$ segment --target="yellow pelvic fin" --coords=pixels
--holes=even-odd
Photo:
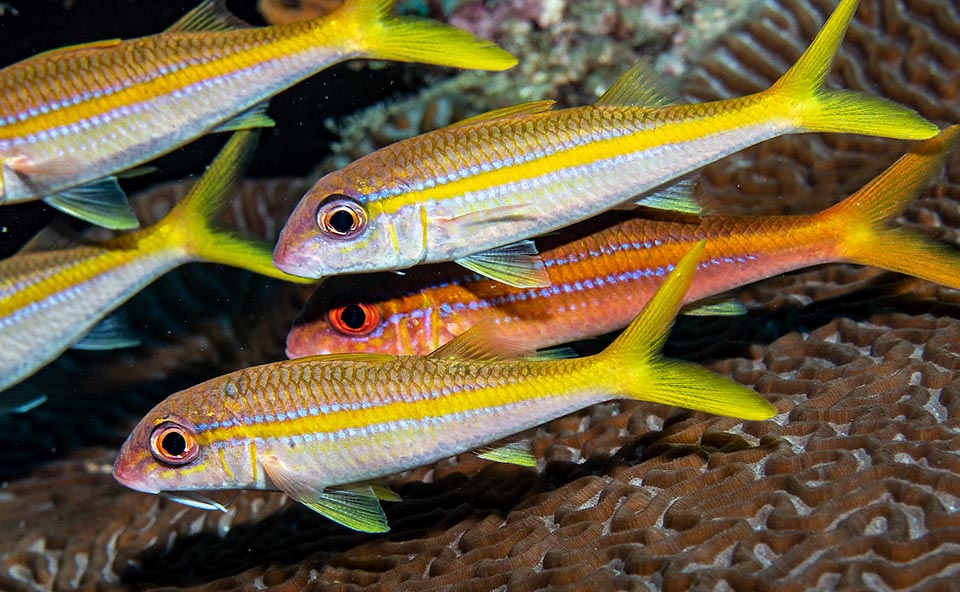
[[[602,368],[597,370],[596,376],[610,376],[612,391],[624,396],[745,419],[767,419],[776,414],[776,409],[754,391],[715,374],[695,364],[661,358],[660,352],[693,278],[707,242],[701,240],[676,265],[638,316],[606,350],[595,357]]]
[[[943,167],[948,154],[960,144],[960,126],[951,126],[902,157],[874,180],[840,203],[814,217],[815,221],[822,222],[835,233],[840,244],[840,254],[845,260],[910,275],[960,290],[960,252],[907,229],[888,227],[889,223],[903,212],[906,207]]]
[[[491,42],[480,39],[469,32],[436,21],[412,17],[400,17],[391,15],[393,0],[346,0],[331,19],[337,22],[348,21],[363,41],[358,50],[368,57],[396,61],[413,62],[468,69],[493,70],[503,70],[516,65],[516,58]]]
[[[915,112],[886,99],[852,91],[829,90],[823,87],[848,26],[856,11],[859,0],[841,0],[839,6],[830,16],[812,43],[791,68],[766,92],[771,97],[773,106],[782,109],[784,105],[792,105],[794,125],[807,131],[853,133],[903,139],[928,139],[937,133],[937,127]]]

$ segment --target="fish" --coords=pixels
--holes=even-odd
[[[521,289],[549,286],[549,275],[529,238],[572,224],[649,192],[638,204],[680,211],[696,211],[680,177],[752,144],[785,134],[807,132],[845,132],[922,141],[936,135],[938,127],[911,110],[879,97],[822,87],[858,1],[842,0],[812,43],[793,66],[768,90],[741,98],[698,104],[674,104],[648,65],[641,62],[627,72],[591,106],[553,110],[551,101],[539,101],[497,110],[383,148],[321,178],[302,198],[282,230],[274,255],[277,267],[291,274],[316,278],[349,273],[400,270],[424,263],[452,261],[480,274]]]
[[[661,358],[660,351],[705,247],[702,241],[680,260],[633,323],[606,350],[593,356],[569,359],[530,359],[534,351],[521,342],[501,339],[492,325],[478,325],[427,356],[392,356],[376,354],[346,354],[286,360],[235,371],[168,396],[139,422],[120,449],[112,471],[117,482],[137,491],[161,495],[196,507],[219,508],[205,493],[220,490],[279,490],[335,522],[362,532],[385,532],[389,526],[379,501],[399,498],[379,483],[386,476],[475,449],[486,458],[528,466],[536,463],[528,446],[506,438],[589,405],[616,398],[640,399],[752,420],[768,419],[778,412],[774,406],[752,390],[693,363]]]
[[[874,266],[960,289],[960,254],[954,249],[891,223],[943,167],[948,155],[960,142],[960,126],[951,126],[903,156],[878,177],[833,207],[812,215],[772,216],[710,216],[659,221],[632,215],[596,219],[570,230],[584,235],[541,252],[552,284],[549,288],[513,288],[451,265],[418,267],[406,275],[344,276],[330,278],[318,287],[292,325],[285,345],[289,358],[332,353],[360,352],[399,355],[425,355],[479,323],[493,323],[504,338],[518,340],[538,349],[595,337],[625,327],[652,295],[667,269],[694,243],[708,238],[706,253],[684,302],[690,314],[738,312],[725,301],[711,301],[744,285],[779,274],[824,263],[845,262]]]
[[[306,281],[277,270],[272,263],[272,244],[242,237],[213,226],[213,220],[232,195],[232,189],[255,144],[257,132],[246,130],[234,134],[185,198],[165,217],[155,225],[99,243],[89,241],[62,231],[56,224],[39,234],[17,254],[0,261],[0,392],[30,376],[71,346],[103,350],[135,345],[135,340],[110,316],[102,326],[96,327],[108,314],[161,275],[185,263],[198,261],[222,263],[270,277],[301,283]]]
[[[104,40],[44,52],[0,70],[0,191],[0,205],[38,199],[72,215],[104,227],[129,229],[139,226],[114,176],[182,146],[206,133],[274,125],[264,111],[268,98],[333,64],[350,59],[362,58],[421,62],[453,67],[501,70],[513,66],[517,60],[506,51],[463,30],[425,19],[391,16],[392,0],[347,0],[334,13],[310,21],[252,29],[225,10],[222,0],[206,0],[161,34],[129,40]]]

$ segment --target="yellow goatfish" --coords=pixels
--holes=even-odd
[[[274,125],[263,112],[264,100],[336,62],[357,58],[414,61],[455,67],[500,70],[513,66],[516,61],[509,53],[466,32],[431,20],[389,16],[392,0],[347,0],[332,14],[306,22],[252,29],[223,9],[222,0],[207,0],[162,34],[130,40],[106,40],[46,52],[0,70],[0,204],[43,198],[49,204],[75,216],[109,228],[136,228],[137,222],[112,175],[158,157],[206,133]]]
[[[148,228],[98,244],[82,244],[65,248],[65,239],[49,231],[43,232],[16,255],[0,262],[0,391],[26,378],[83,338],[101,319],[159,276],[184,263],[198,261],[223,263],[272,277],[300,281],[275,269],[271,260],[271,247],[268,243],[242,238],[212,227],[212,219],[226,201],[240,170],[252,151],[256,132],[247,130],[235,134],[186,197],[160,222]],[[111,337],[90,346],[102,349],[120,345]]]
[[[905,139],[927,139],[937,134],[937,127],[912,111],[883,99],[849,91],[828,90],[822,86],[858,1],[843,0],[807,50],[776,84],[766,91],[741,98],[701,104],[667,105],[667,98],[643,66],[629,70],[592,106],[552,111],[548,100],[495,111],[386,147],[320,179],[303,198],[283,229],[274,256],[277,267],[292,274],[316,278],[335,274],[404,269],[417,264],[453,260],[478,273],[519,288],[549,286],[549,276],[530,241],[518,242],[579,221],[664,185],[704,165],[769,138],[798,132],[846,132]],[[691,207],[673,188],[643,199],[640,204],[678,209]]]
[[[703,240],[681,259],[637,318],[605,351],[593,356],[574,359],[514,359],[535,354],[521,343],[501,340],[492,324],[477,326],[425,357],[358,354],[321,356],[278,362],[233,372],[172,395],[149,412],[124,443],[114,464],[114,478],[130,488],[149,493],[158,493],[193,506],[223,509],[200,492],[229,489],[277,489],[340,524],[371,533],[389,529],[378,499],[398,499],[396,495],[370,481],[485,446],[591,404],[622,397],[656,402],[758,421],[774,416],[776,409],[755,392],[692,363],[663,359],[659,353],[706,247]],[[530,466],[536,464],[531,454],[514,443],[486,448],[483,457]]]

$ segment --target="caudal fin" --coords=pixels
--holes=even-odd
[[[618,393],[633,398],[752,420],[768,419],[776,414],[776,409],[755,392],[692,363],[661,358],[660,352],[693,278],[706,244],[705,240],[700,242],[678,262],[640,314],[608,348],[599,355],[602,359],[601,363],[613,368],[622,390]]]
[[[313,282],[280,272],[273,264],[272,245],[264,241],[243,237],[215,226],[215,218],[232,196],[232,191],[240,174],[252,155],[258,133],[252,129],[234,133],[203,175],[191,189],[187,196],[162,220],[153,228],[152,235],[161,237],[164,242],[177,245],[198,260],[229,265],[271,277],[298,282]]]
[[[844,260],[906,274],[954,288],[960,289],[960,252],[907,229],[889,227],[889,223],[905,209],[943,166],[948,153],[960,143],[960,126],[952,126],[905,155],[875,179],[851,196],[816,217],[835,230],[840,242],[839,254]]]
[[[839,6],[831,15],[812,43],[797,61],[767,92],[777,105],[790,105],[797,116],[796,126],[807,131],[853,133],[902,139],[928,139],[937,133],[937,127],[914,111],[901,106],[891,101],[859,92],[827,89],[822,86],[831,69],[847,28],[857,9],[858,0],[841,0]]]
[[[515,65],[518,60],[512,55],[491,42],[480,39],[469,32],[432,20],[413,17],[401,17],[391,15],[393,0],[347,0],[336,13],[353,23],[363,41],[362,49],[369,57],[394,61],[415,62],[468,69],[493,70],[504,70]]]

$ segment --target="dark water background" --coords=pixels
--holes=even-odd
[[[408,91],[413,84],[404,78],[405,67],[398,65],[370,68],[341,64],[328,69],[274,98],[268,111],[277,123],[276,127],[263,131],[248,177],[305,176],[329,151],[328,146],[334,136],[324,125],[324,119],[348,114],[393,94]],[[7,0],[19,14],[8,11],[0,19],[0,68],[41,52],[75,44],[113,38],[132,38],[161,32],[197,4],[199,0],[71,0]],[[153,174],[121,181],[124,188],[131,196],[138,190],[168,179],[177,179],[202,172],[226,139],[225,135],[214,133],[151,163],[157,170]],[[38,201],[0,207],[0,258],[10,255],[56,215],[56,211]],[[252,24],[265,24],[256,9],[256,0],[228,0],[230,11]]]

